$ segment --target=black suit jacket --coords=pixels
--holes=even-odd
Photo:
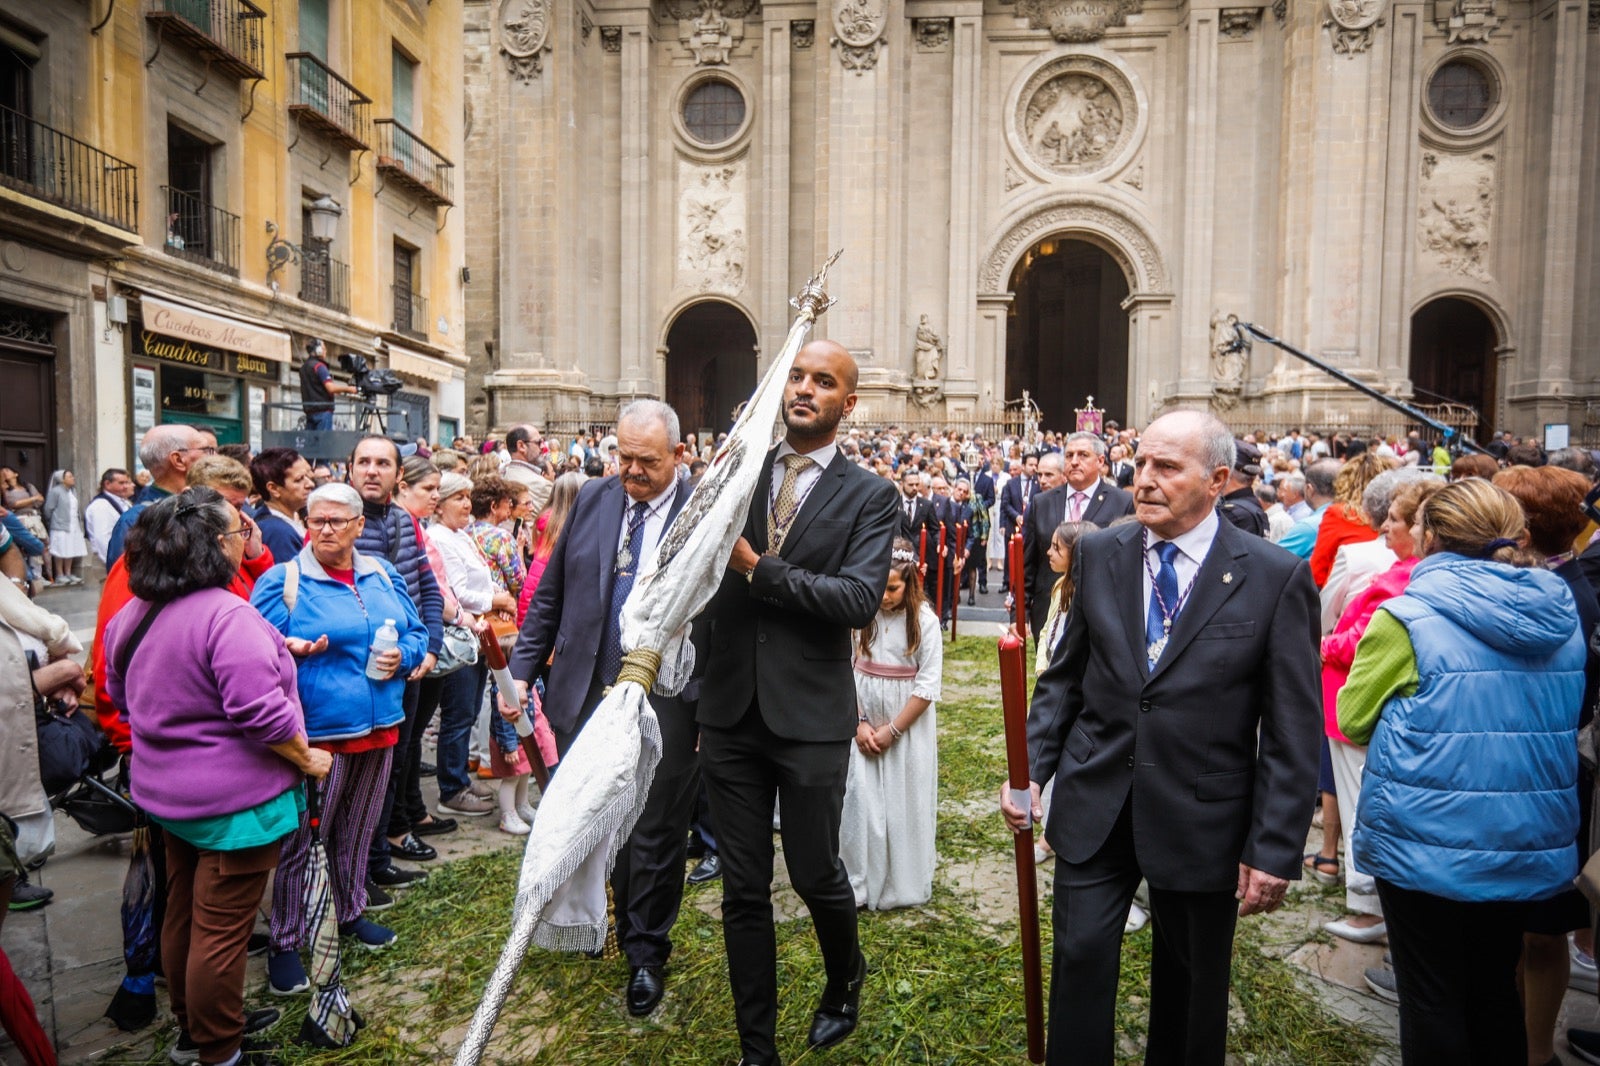
[[[1008,479],[1001,492],[1000,511],[1000,519],[997,525],[1008,543],[1011,536],[1016,530],[1018,521],[1023,517],[1026,509],[1023,498],[1022,487],[1026,477],[1019,475]],[[1035,478],[1035,483],[1029,499],[1039,494]]]
[[[898,494],[897,505],[899,509],[898,528],[898,535],[910,541],[915,551],[918,547],[920,532],[924,529],[928,532],[930,557],[935,553],[939,523],[934,502],[927,498],[919,496],[912,501],[912,513],[909,517],[906,513],[906,501],[903,492]]]
[[[1240,862],[1284,879],[1298,879],[1310,815],[1307,796],[1316,775],[1323,724],[1319,675],[1319,600],[1307,564],[1283,549],[1219,521],[1215,539],[1154,672],[1148,666],[1145,637],[1143,527],[1135,524],[1092,534],[1080,541],[1074,559],[1075,598],[1064,636],[1035,690],[1029,717],[1030,767],[1035,782],[1056,781],[1046,837],[1066,862],[1084,863],[1104,844],[1131,789],[1135,858],[1152,887],[1183,891],[1232,891]]]
[[[806,497],[777,556],[762,555],[750,580],[729,568],[704,615],[709,646],[696,719],[704,726],[732,728],[755,702],[769,730],[783,738],[804,741],[847,741],[856,734],[857,716],[851,657],[851,632],[874,618],[886,584],[893,540],[899,525],[901,495],[892,483],[853,465],[840,451],[822,473]],[[768,540],[767,517],[772,461],[769,451],[742,533],[755,550],[764,553]]]
[[[1055,529],[1066,518],[1071,487],[1065,483],[1035,496],[1025,516],[1023,525],[1026,604],[1031,626],[1035,635],[1041,631],[1048,614],[1049,596],[1058,577],[1049,566],[1048,553]],[[1102,480],[1088,490],[1090,497],[1081,518],[1103,528],[1116,519],[1133,513],[1134,507],[1132,496]]]
[[[509,664],[513,676],[530,683],[542,664],[554,653],[546,685],[543,709],[553,728],[571,734],[592,708],[586,705],[596,680],[597,657],[609,618],[612,577],[626,509],[632,504],[618,477],[592,480],[584,485],[556,543],[525,618]],[[679,480],[667,517],[668,528],[693,490],[687,481]],[[695,694],[693,681],[677,701],[650,696],[659,712],[671,703],[692,703]]]
[[[995,504],[995,476],[986,468],[985,468],[980,470],[972,480],[973,494],[984,501],[986,509],[992,510]]]
[[[1133,463],[1127,459],[1112,465],[1110,475],[1112,479],[1119,488],[1126,490],[1131,487],[1135,472]]]

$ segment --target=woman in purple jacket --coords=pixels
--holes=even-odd
[[[125,555],[134,599],[108,623],[105,641],[107,688],[116,706],[126,708],[137,772],[132,797],[165,831],[169,895],[160,944],[172,1007],[180,1023],[179,1051],[194,1051],[202,1064],[252,1062],[269,1051],[244,1041],[243,995],[247,942],[284,836],[297,829],[303,797],[302,776],[324,777],[332,757],[308,746],[291,657],[279,633],[228,588],[244,551],[244,528],[238,511],[213,489],[193,488],[147,507],[129,533]]]

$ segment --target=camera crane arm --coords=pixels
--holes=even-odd
[[[1448,451],[1455,455],[1467,451],[1488,454],[1485,448],[1468,438],[1461,436],[1457,429],[1433,418],[1411,405],[1383,393],[1346,373],[1269,333],[1257,325],[1235,319],[1234,328],[1235,336],[1225,349],[1230,352],[1246,352],[1251,346],[1251,336],[1273,345],[1315,367],[1366,396],[1423,424],[1440,434]]]

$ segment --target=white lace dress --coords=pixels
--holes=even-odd
[[[930,900],[936,860],[937,780],[937,701],[941,693],[942,635],[934,611],[924,604],[920,614],[921,644],[914,655],[908,654],[904,614],[878,613],[870,663],[857,662],[855,681],[859,711],[876,730],[898,715],[913,694],[932,701],[926,712],[884,753],[873,758],[863,755],[853,742],[841,825],[840,852],[858,905],[880,910],[921,904]]]

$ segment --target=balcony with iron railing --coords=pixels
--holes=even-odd
[[[302,252],[299,297],[302,301],[343,313],[348,313],[350,309],[349,266],[333,258],[325,251],[318,251],[308,248]]]
[[[371,140],[371,122],[367,109],[372,101],[314,55],[306,51],[286,54],[289,65],[288,109],[300,125],[318,130],[339,146],[349,150],[362,151],[369,149]]]
[[[428,315],[426,298],[417,293],[408,286],[392,285],[394,311],[393,332],[424,342],[428,341]]]
[[[169,254],[237,277],[239,273],[241,221],[239,217],[192,194],[167,186],[162,186],[167,212],[166,233],[162,248]]]
[[[377,168],[387,181],[407,189],[424,201],[434,206],[448,206],[453,204],[453,164],[396,119],[375,119],[377,142]]]
[[[136,167],[15,110],[0,105],[0,185],[131,232],[138,232],[138,187]]]
[[[264,79],[266,27],[265,12],[249,0],[151,0],[151,7],[146,12],[146,20],[156,27],[158,36],[157,55],[162,42],[169,36],[200,53],[210,66],[224,70],[242,79]]]

